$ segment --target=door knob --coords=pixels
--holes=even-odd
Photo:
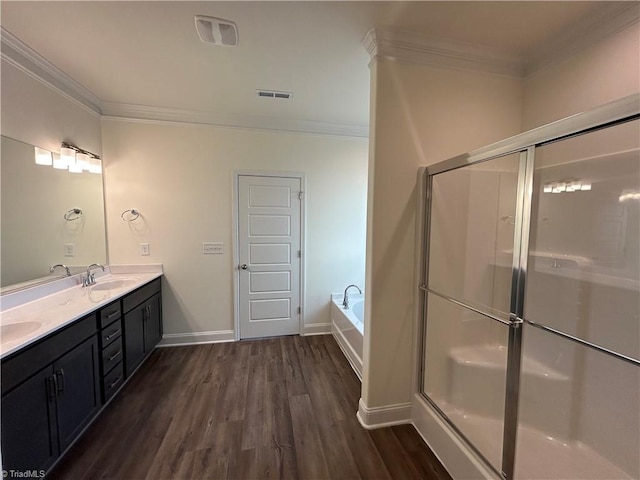
[[[248,268],[248,265],[246,264],[241,264],[240,267],[240,269],[245,270],[249,269]]]

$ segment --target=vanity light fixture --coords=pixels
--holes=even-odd
[[[91,158],[88,154],[84,153],[78,153],[76,156],[76,163],[78,167],[82,170],[87,171],[89,171],[90,163],[90,158]]]
[[[75,157],[76,153],[75,150],[70,148],[63,143],[60,152],[60,161],[65,163],[69,167],[75,164]]]
[[[53,168],[66,170],[68,167],[68,165],[66,161],[62,159],[59,153],[54,152],[52,153],[53,159]]]
[[[92,173],[102,173],[102,166],[100,156],[91,152],[82,149],[72,144],[66,142],[62,142],[60,152],[52,152],[35,146],[35,164],[48,166],[53,165],[53,168],[60,169],[67,169],[72,173],[81,173],[85,171]]]
[[[35,163],[39,165],[51,166],[53,163],[52,154],[50,151],[36,147],[35,148]]]
[[[73,162],[69,163],[68,167],[68,171],[71,173],[81,173],[84,171],[83,170],[79,163],[74,159]]]
[[[591,191],[591,183],[587,182],[577,179],[566,180],[549,182],[544,183],[542,190],[543,190],[543,193],[569,193],[581,191]]]
[[[88,171],[91,173],[95,173],[99,174],[102,173],[102,164],[100,159],[98,158],[91,158],[89,161],[89,166]]]

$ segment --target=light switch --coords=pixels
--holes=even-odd
[[[142,256],[146,256],[150,255],[150,252],[149,243],[140,243],[140,255]]]
[[[223,254],[223,243],[217,242],[204,242],[203,245],[203,254]]]
[[[64,256],[68,257],[72,257],[75,255],[75,251],[74,244],[70,243],[68,244],[64,244]]]

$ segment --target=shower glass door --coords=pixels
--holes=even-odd
[[[503,439],[507,369],[507,349],[510,325],[511,290],[518,188],[522,155],[516,153],[469,166],[443,172],[432,176],[429,225],[426,308],[427,321],[423,339],[425,356],[423,364],[422,391],[436,408],[441,411],[497,473],[502,471]]]
[[[640,121],[634,120],[536,148],[525,306],[520,393],[520,409],[517,439],[516,478],[578,478],[609,479],[640,478],[640,310]]]

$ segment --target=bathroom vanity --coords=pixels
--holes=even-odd
[[[27,471],[49,470],[123,386],[162,338],[161,271],[154,273],[119,274],[99,277],[95,285],[84,288],[78,285],[12,308],[2,313],[3,342],[0,347],[1,363],[1,409],[2,461],[4,470]]]

